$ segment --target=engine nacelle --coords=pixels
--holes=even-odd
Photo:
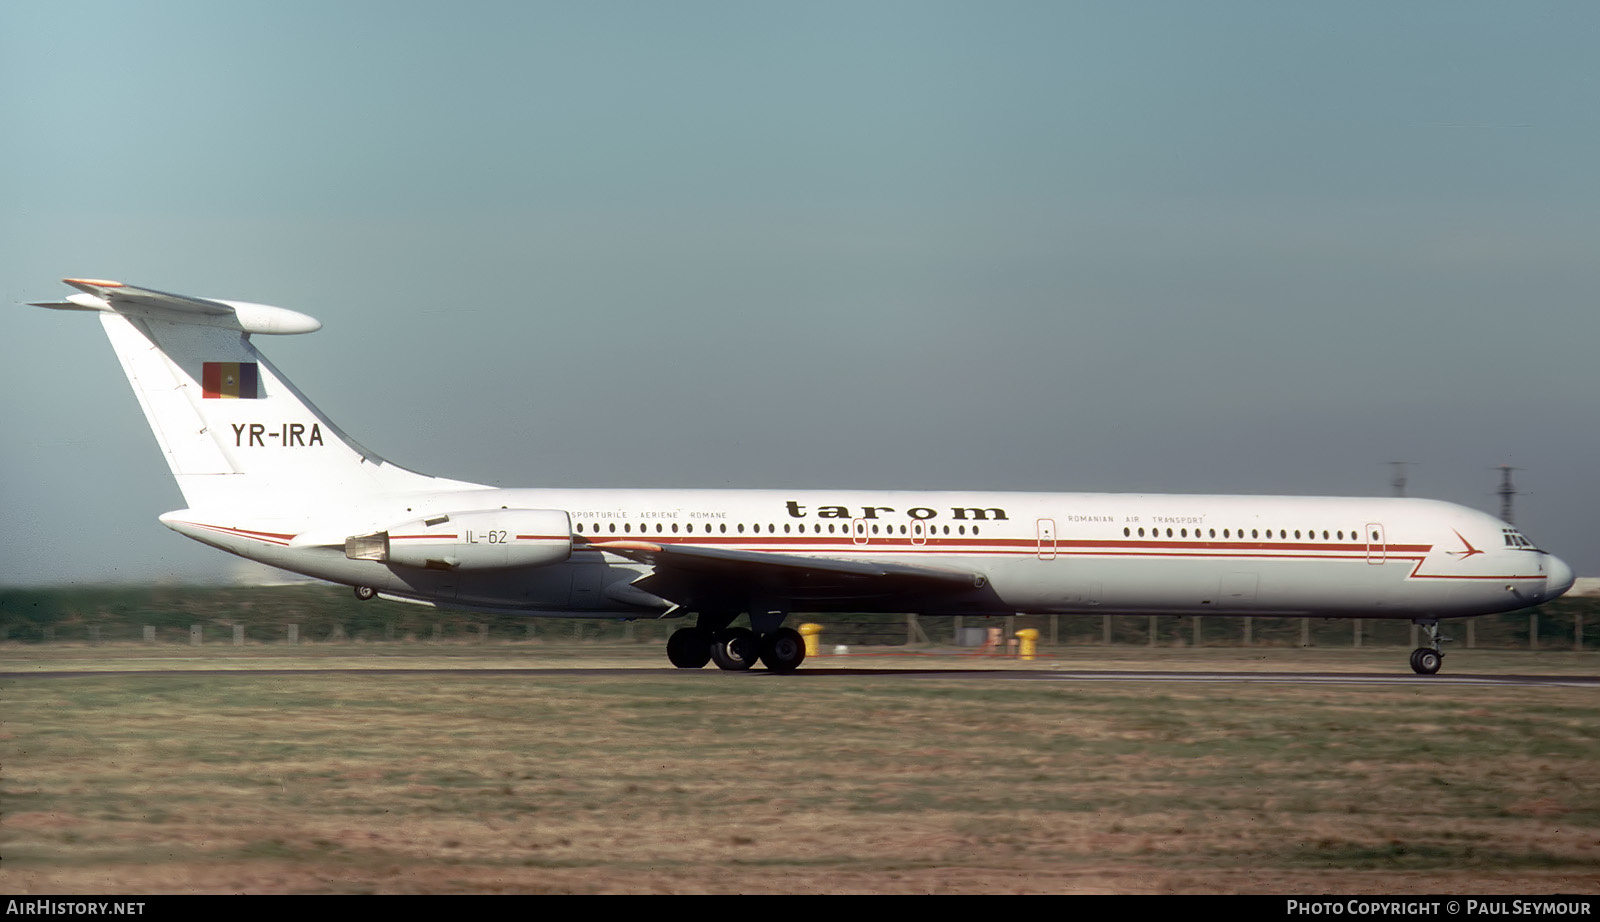
[[[563,510],[501,509],[442,514],[397,525],[383,531],[348,538],[344,547],[349,559],[375,560],[408,567],[448,570],[491,570],[543,566],[567,561],[571,552],[571,530],[569,514]]]

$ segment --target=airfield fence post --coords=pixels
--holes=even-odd
[[[1583,648],[1583,615],[1580,613],[1575,613],[1574,618],[1574,652],[1581,652]]]
[[[1050,632],[1050,645],[1053,647],[1059,645],[1058,634],[1058,629],[1059,615],[1053,614],[1049,616]]]
[[[1476,619],[1468,619],[1466,625],[1466,649],[1475,649],[1475,631]]]
[[[1112,644],[1112,619],[1110,615],[1102,615],[1102,632],[1103,636],[1102,643],[1108,646]]]
[[[1416,648],[1418,645],[1418,625],[1414,622],[1410,624],[1409,637],[1409,646]]]
[[[921,628],[919,615],[914,614],[907,614],[907,644],[917,643],[928,644],[932,642],[926,632]]]
[[[1245,646],[1251,646],[1253,643],[1253,617],[1247,616],[1243,618],[1243,642]]]
[[[51,643],[55,641],[55,626],[45,626],[42,631],[42,638],[44,642]]]
[[[1351,619],[1353,628],[1353,647],[1359,649],[1362,645],[1362,636],[1361,623],[1360,619]]]
[[[1192,619],[1193,623],[1193,646],[1197,648],[1202,645],[1202,617],[1196,616]]]
[[[242,646],[244,643],[244,626],[240,624],[232,624],[233,646]]]
[[[146,625],[142,627],[142,640],[146,643],[155,643],[155,630],[154,626]]]
[[[200,624],[191,624],[190,629],[190,644],[197,646],[202,644],[203,640],[203,626]]]
[[[440,643],[442,639],[442,625],[436,621],[432,627],[432,643]]]
[[[1310,631],[1310,618],[1301,618],[1301,647],[1307,647],[1311,646]]]
[[[1534,650],[1538,649],[1538,616],[1536,610],[1529,613],[1529,649]]]
[[[1015,637],[1016,633],[1016,619],[1015,615],[1007,615],[1005,623],[1004,636],[1009,639]]]
[[[298,624],[292,624],[287,625],[287,644],[293,646],[298,644]]]
[[[479,643],[488,644],[488,623],[479,623],[478,627]]]
[[[1158,639],[1157,616],[1152,615],[1148,617],[1148,646],[1153,649],[1157,647],[1158,643]]]

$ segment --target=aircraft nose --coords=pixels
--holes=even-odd
[[[1572,587],[1574,580],[1574,574],[1571,568],[1566,563],[1552,555],[1548,555],[1545,562],[1546,578],[1546,599],[1552,599],[1557,598]]]

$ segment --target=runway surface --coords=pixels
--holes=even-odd
[[[1484,686],[1600,688],[1600,677],[1572,675],[1431,675],[1372,673],[1183,671],[939,669],[803,668],[790,674],[777,674],[757,669],[746,672],[725,672],[713,669],[695,671],[666,668],[381,668],[273,669],[175,669],[0,672],[0,679],[28,679],[113,677],[353,675],[399,675],[540,677],[553,676],[668,677],[703,677],[728,680],[813,681],[842,677],[889,676],[911,679],[1010,680],[1076,683],[1122,682],[1164,684],[1218,683],[1223,684]]]

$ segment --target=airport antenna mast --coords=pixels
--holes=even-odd
[[[1393,475],[1391,483],[1394,497],[1404,497],[1407,483],[1406,469],[1410,462],[1402,461],[1393,461],[1389,462],[1393,469]]]
[[[1501,465],[1499,469],[1502,473],[1502,479],[1498,494],[1501,498],[1501,507],[1500,518],[1508,524],[1514,524],[1513,507],[1513,498],[1517,493],[1512,482],[1512,472],[1517,469],[1508,465]]]

